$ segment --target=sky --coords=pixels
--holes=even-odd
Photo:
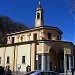
[[[75,16],[75,15],[72,15],[69,9],[66,1],[64,0],[40,0],[42,8],[43,8],[44,12],[44,25],[46,26],[50,26],[57,27],[63,32],[62,39],[63,41],[67,41],[72,42],[75,44],[75,20],[73,16]],[[29,27],[34,27],[35,25],[35,13],[36,9],[38,6],[38,0],[0,0],[0,15],[2,16],[6,16],[10,17],[13,21],[15,21],[23,23]]]

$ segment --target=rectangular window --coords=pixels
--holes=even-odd
[[[0,65],[1,63],[1,56],[0,58]]]
[[[14,37],[12,37],[12,43],[14,43]]]
[[[37,40],[37,33],[35,33],[34,36],[34,41]]]
[[[58,36],[58,40],[60,40],[60,36]]]
[[[48,33],[48,39],[51,39],[51,33]]]
[[[25,63],[25,56],[22,56],[22,63]]]
[[[9,57],[7,57],[7,64],[9,64]]]

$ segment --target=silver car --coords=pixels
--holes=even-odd
[[[35,71],[31,71],[25,74],[26,75],[59,75],[59,73],[53,71],[41,70],[33,70]]]

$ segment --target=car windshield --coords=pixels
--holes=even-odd
[[[27,73],[24,75],[29,75],[37,71],[32,71]]]

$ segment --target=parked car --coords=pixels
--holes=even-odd
[[[31,71],[25,74],[26,75],[59,75],[59,73],[53,71],[41,70],[33,70],[35,71]]]

